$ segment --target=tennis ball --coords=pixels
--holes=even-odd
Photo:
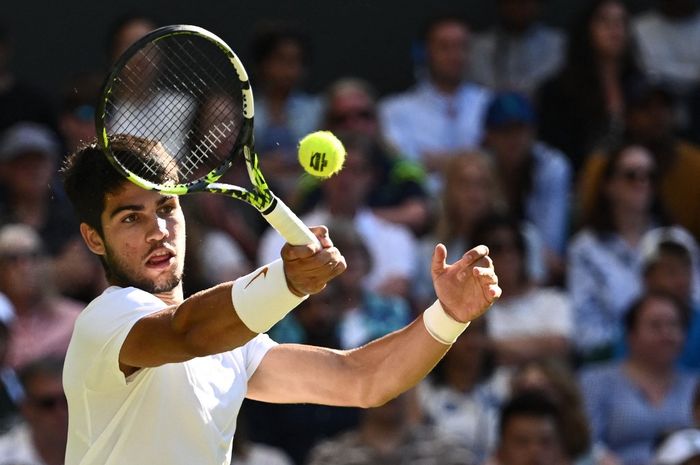
[[[307,135],[299,142],[298,153],[299,162],[307,173],[320,178],[327,178],[335,174],[342,168],[346,155],[346,151],[341,141],[331,131],[317,131]]]

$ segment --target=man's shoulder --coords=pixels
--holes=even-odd
[[[154,310],[163,308],[167,305],[154,295],[143,290],[133,287],[123,287],[111,286],[89,303],[78,317],[76,323],[76,329],[84,325],[91,325],[109,315],[116,318],[118,314],[123,314],[130,310],[141,309],[146,310],[150,309]]]

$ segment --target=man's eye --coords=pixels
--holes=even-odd
[[[122,219],[122,222],[125,223],[132,223],[136,221],[137,219],[137,215],[135,214],[130,214]]]
[[[166,205],[166,206],[161,207],[160,211],[162,215],[168,215],[172,213],[175,209],[175,207],[170,205]]]

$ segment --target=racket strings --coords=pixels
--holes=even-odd
[[[150,43],[128,60],[113,81],[113,87],[106,106],[106,128],[109,137],[124,134],[159,142],[160,146],[153,150],[166,152],[170,157],[150,153],[145,157],[127,159],[125,154],[118,161],[131,172],[152,182],[163,183],[163,178],[180,183],[192,182],[221,166],[230,159],[243,122],[241,87],[229,57],[208,40],[196,36],[171,35]]]

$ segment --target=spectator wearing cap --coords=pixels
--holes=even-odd
[[[700,430],[691,428],[675,431],[667,435],[660,443],[656,449],[654,459],[651,465],[700,465]]]
[[[511,214],[519,220],[532,223],[545,243],[545,260],[549,277],[554,282],[559,281],[563,274],[563,260],[568,232],[571,188],[571,165],[564,154],[536,139],[537,123],[534,108],[524,95],[513,92],[495,94],[486,111],[484,147],[492,155],[504,189]]]
[[[674,101],[672,95],[664,84],[649,78],[640,78],[631,82],[626,89],[625,128],[624,141],[646,147],[654,157],[657,167],[658,189],[657,194],[670,222],[683,226],[693,234],[696,240],[700,240],[700,178],[700,147],[677,136],[678,128],[674,115]],[[579,178],[579,193],[581,212],[584,216],[591,211],[596,193],[595,185],[599,182],[605,163],[606,157],[604,153],[594,152],[588,158]]]
[[[4,293],[13,305],[15,315],[10,324],[10,334],[7,361],[11,367],[17,368],[48,354],[64,355],[71,337],[75,321],[83,306],[77,302],[54,293],[46,267],[46,262],[40,237],[32,227],[22,224],[8,224],[0,227],[0,292]]]
[[[50,258],[53,277],[58,290],[81,300],[90,301],[104,286],[99,261],[88,252],[81,238],[72,209],[55,176],[60,155],[60,146],[56,134],[47,127],[32,122],[22,122],[13,126],[0,135],[0,224],[20,223],[28,225],[39,233],[46,253]]]
[[[700,256],[697,243],[687,231],[677,226],[652,229],[641,240],[641,273],[645,292],[665,293],[685,304],[687,327],[685,344],[679,358],[679,366],[689,370],[700,371],[700,286],[699,265]],[[621,339],[620,355],[625,354],[626,348]]]

